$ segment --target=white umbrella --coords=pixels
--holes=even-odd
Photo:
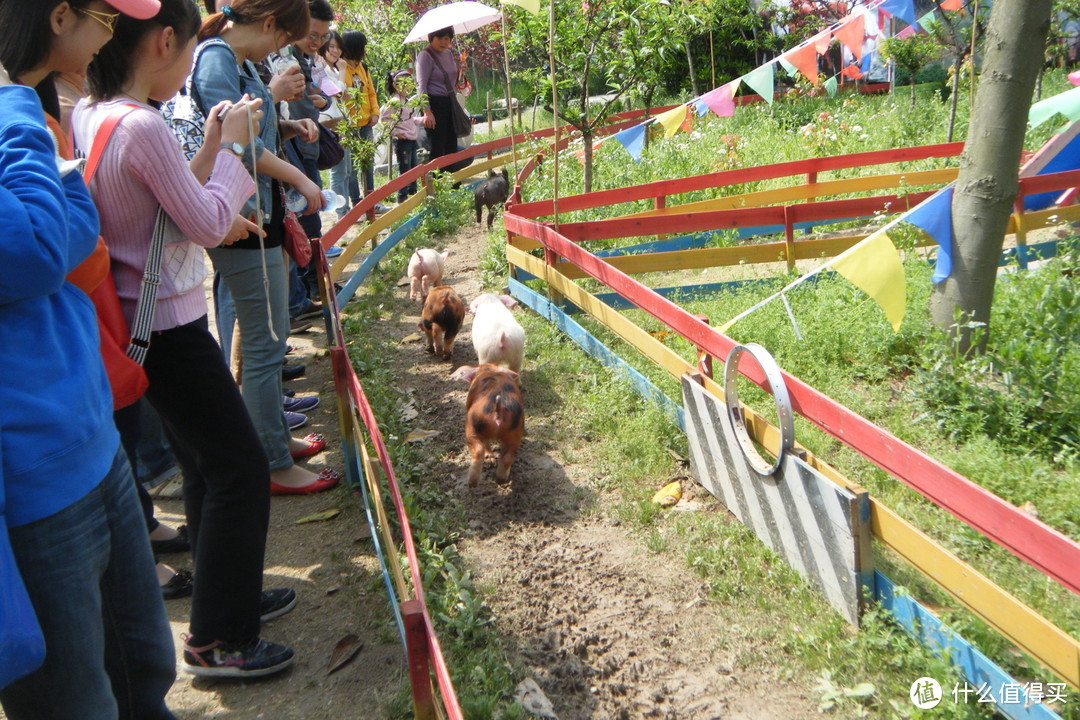
[[[469,32],[487,24],[498,21],[501,17],[500,11],[478,2],[465,0],[434,7],[422,15],[403,42],[428,42],[428,34],[447,27],[453,27],[456,34]]]

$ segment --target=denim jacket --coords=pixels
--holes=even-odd
[[[274,153],[278,145],[278,125],[276,112],[271,93],[260,77],[254,64],[246,59],[241,67],[232,48],[220,38],[209,38],[201,44],[198,61],[192,75],[193,97],[205,115],[214,105],[224,100],[237,101],[245,93],[254,98],[263,98],[262,109],[264,113],[259,134],[255,141],[256,158],[261,157],[263,151]],[[269,222],[272,208],[271,197],[271,177],[260,174],[258,178],[258,197],[261,204],[265,224]],[[240,211],[246,217],[255,212],[254,195]]]

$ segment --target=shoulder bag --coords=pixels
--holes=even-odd
[[[446,87],[450,90],[450,102],[452,122],[454,131],[456,137],[464,137],[470,134],[472,127],[472,121],[461,106],[454,92],[454,85],[445,69],[429,46],[423,50],[429,54],[434,65],[438,67],[442,73]]]

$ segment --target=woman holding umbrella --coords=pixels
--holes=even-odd
[[[457,60],[449,49],[456,32],[452,26],[434,31],[428,34],[429,45],[420,52],[416,61],[419,91],[427,97],[427,105],[424,109],[424,126],[428,129],[431,147],[430,158],[432,159],[457,152],[457,139],[453,125],[451,103],[457,102],[452,78],[456,78],[458,73]]]

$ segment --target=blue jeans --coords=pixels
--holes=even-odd
[[[346,199],[346,204],[337,210],[339,219],[344,216],[348,209],[359,202],[361,198],[359,185],[350,150],[345,149],[344,157],[340,163],[330,169],[330,187],[334,193]]]
[[[154,562],[127,458],[118,447],[110,473],[91,493],[52,516],[9,530],[11,543],[46,640],[46,660],[40,669],[0,691],[0,701],[9,720],[114,720],[118,718],[148,720],[176,720],[165,704],[165,696],[175,677],[175,650],[154,568]]]
[[[289,331],[287,272],[284,265],[285,255],[281,247],[259,250],[216,248],[207,250],[216,270],[221,276],[219,298],[222,289],[227,288],[241,333],[242,374],[241,381],[242,394],[272,470],[284,469],[293,466],[293,461],[288,448],[289,432],[282,409],[281,367],[285,356]],[[218,327],[223,351],[232,352],[231,325]],[[266,278],[268,285],[264,288],[263,257],[266,261]],[[276,335],[276,340],[271,334],[271,325]]]
[[[417,140],[394,138],[393,143],[398,164],[399,175],[404,174],[415,167],[417,163]],[[417,184],[415,181],[398,191],[397,195],[398,203],[403,202],[417,191]]]

